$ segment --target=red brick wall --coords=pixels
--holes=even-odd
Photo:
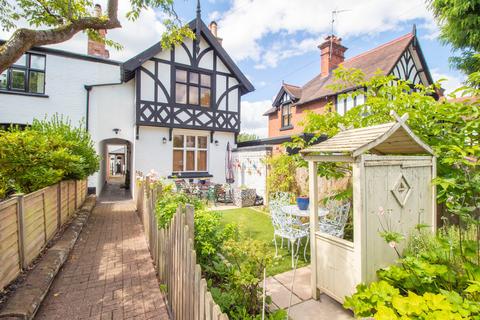
[[[305,112],[308,110],[318,113],[323,113],[328,102],[332,100],[331,98],[315,102],[299,107],[292,107],[292,122],[293,128],[288,130],[281,130],[281,112],[280,108],[276,113],[269,115],[268,126],[268,138],[274,137],[290,135],[295,134],[299,134],[303,133],[303,127],[299,123],[303,120],[305,116]]]

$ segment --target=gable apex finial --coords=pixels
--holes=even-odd
[[[201,19],[201,11],[200,0],[197,0],[197,2],[196,15],[197,19]]]
[[[416,28],[416,24],[413,24],[412,31],[412,35],[415,36],[416,36],[417,31]]]
[[[196,53],[198,54],[200,50],[200,45],[201,29],[200,31],[201,25],[201,11],[200,0],[197,0],[196,17],[196,21],[195,48]]]

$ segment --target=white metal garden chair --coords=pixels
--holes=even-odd
[[[283,248],[283,239],[288,239],[289,248],[291,243],[292,269],[294,266],[294,258],[298,253],[300,247],[301,239],[306,237],[307,241],[305,245],[304,254],[304,258],[306,261],[306,249],[309,239],[309,230],[301,222],[298,218],[286,213],[282,209],[282,207],[288,205],[290,196],[288,193],[279,192],[271,194],[269,204],[270,212],[274,229],[274,240],[276,253],[276,257],[278,254],[278,250],[276,238],[278,235],[282,241],[281,245]],[[297,247],[295,251],[295,243],[297,243]]]
[[[351,203],[349,202],[342,204],[338,204],[334,202],[333,205],[330,205],[329,212],[330,212],[329,217],[324,218],[319,224],[320,231],[336,237],[343,238],[345,226],[348,220],[350,209]]]

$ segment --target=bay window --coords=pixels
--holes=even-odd
[[[173,172],[207,172],[207,143],[208,139],[207,136],[183,135],[173,135]]]
[[[30,53],[25,53],[10,67],[2,73],[0,75],[0,91],[23,92],[37,94],[45,94],[45,62],[46,58],[45,55]]]

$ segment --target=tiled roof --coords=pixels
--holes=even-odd
[[[285,90],[288,94],[294,98],[300,99],[301,97],[302,89],[301,87],[285,83],[284,82],[283,86]]]
[[[363,71],[367,79],[373,76],[377,70],[381,70],[385,75],[390,72],[404,51],[408,46],[414,37],[414,34],[410,33],[405,35],[361,54],[346,60],[341,64],[348,69],[353,68],[360,69]],[[295,95],[301,97],[296,105],[301,105],[333,94],[338,93],[329,89],[329,85],[336,83],[332,73],[324,78],[320,74],[307,83],[301,88],[293,85],[287,85],[295,91]]]

